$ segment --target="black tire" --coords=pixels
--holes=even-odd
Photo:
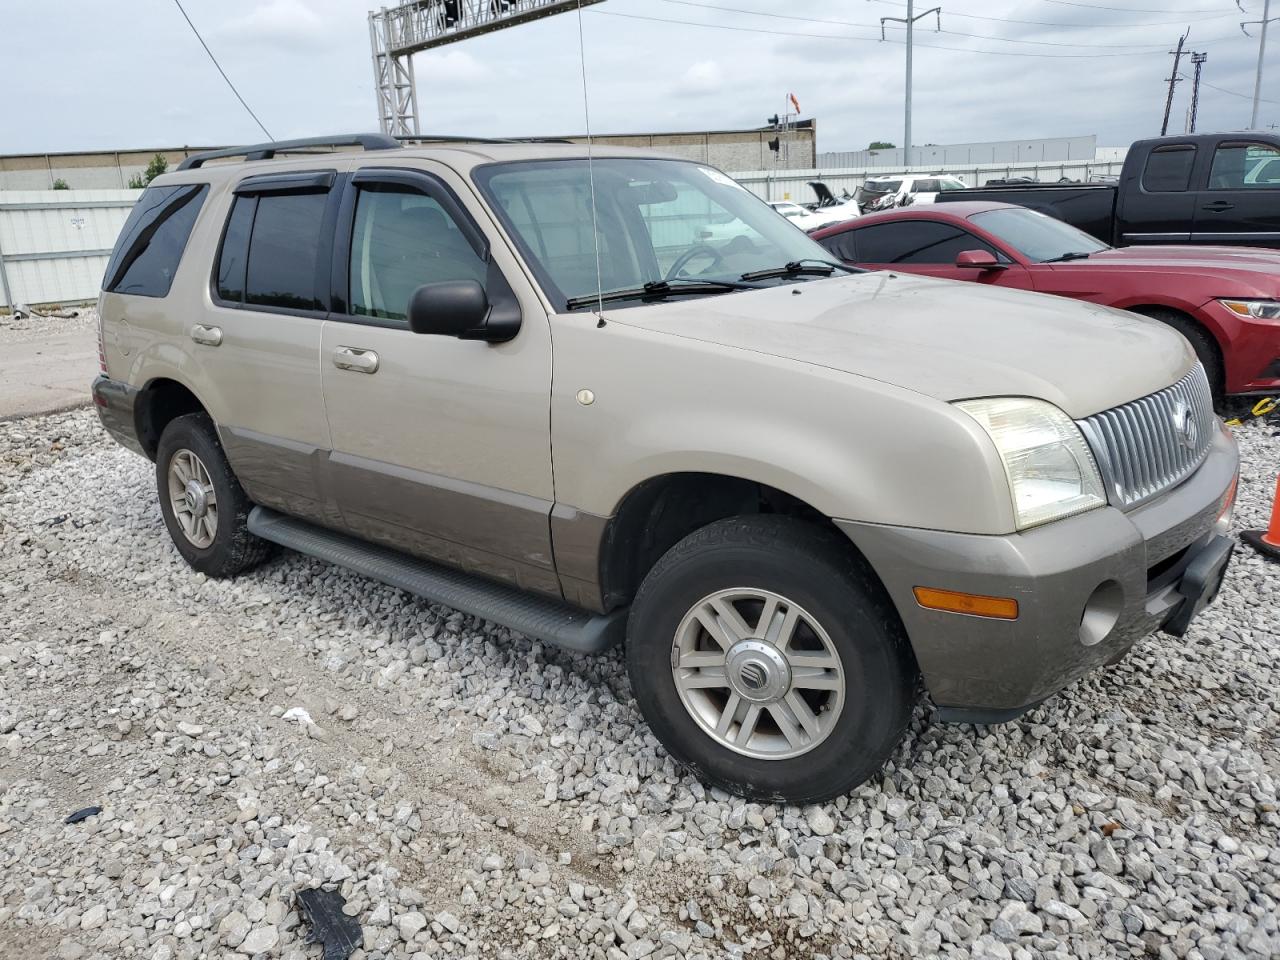
[[[702,781],[754,800],[811,803],[845,794],[877,772],[901,740],[917,696],[917,669],[899,618],[876,576],[835,532],[787,517],[749,516],[719,521],[693,532],[669,550],[648,573],[635,599],[628,621],[627,660],[634,693],[642,714],[670,754]],[[799,757],[775,759],[748,756],[718,742],[687,711],[673,676],[673,646],[679,625],[695,605],[717,591],[740,587],[769,590],[804,608],[826,632],[839,657],[845,677],[844,704],[828,736]]]
[[[1212,394],[1215,409],[1220,412],[1223,406],[1225,379],[1224,366],[1219,346],[1211,334],[1191,317],[1171,309],[1151,308],[1138,310],[1143,315],[1159,321],[1175,329],[1187,339],[1205,370]]]
[[[231,577],[260,563],[270,554],[272,545],[250,533],[247,526],[248,515],[253,506],[228,463],[212,421],[205,413],[194,413],[175,418],[163,430],[157,447],[156,466],[157,487],[163,519],[178,551],[192,568],[211,577],[222,578]],[[169,468],[174,456],[185,449],[196,455],[207,470],[216,499],[217,510],[216,525],[211,544],[202,548],[190,540],[176,517],[169,493]]]

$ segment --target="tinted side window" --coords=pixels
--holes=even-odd
[[[413,291],[420,285],[453,280],[485,281],[486,266],[452,218],[434,199],[415,192],[391,189],[360,190],[354,218],[349,271],[351,314],[399,320],[405,319],[408,302]]]
[[[1253,142],[1230,142],[1220,144],[1215,151],[1209,181],[1209,189],[1240,189],[1275,188],[1280,177],[1280,165],[1275,158],[1280,158],[1280,149],[1270,145]]]
[[[965,230],[945,223],[929,221],[900,221],[870,226],[857,230],[858,259],[865,263],[880,263],[951,264],[960,252],[971,250],[985,250],[995,254],[995,250]]]
[[[326,192],[263,194],[258,197],[250,241],[245,286],[245,303],[296,309],[323,309],[317,281],[317,265],[322,225],[328,198]]]
[[[911,193],[934,192],[939,192],[941,188],[938,179],[925,179],[915,181],[911,189]]]
[[[243,301],[249,240],[257,200],[256,196],[236,196],[224,235],[218,261],[216,292],[221,299],[238,303]]]
[[[1196,148],[1187,144],[1155,148],[1149,156],[1142,177],[1142,188],[1149,192],[1180,192],[1188,189],[1196,152]]]
[[[817,241],[838,259],[849,262],[857,262],[857,244],[856,239],[859,231],[850,230],[823,238]]]
[[[138,201],[123,228],[104,276],[104,290],[117,293],[153,297],[167,296],[193,226],[208,190],[207,185],[184,185],[164,188],[149,188]]]

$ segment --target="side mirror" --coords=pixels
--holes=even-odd
[[[490,312],[490,305],[484,287],[476,280],[456,280],[422,285],[415,289],[410,298],[407,311],[409,326],[413,333],[451,336],[466,339],[493,339],[486,330]]]
[[[958,253],[954,264],[958,268],[974,269],[983,271],[1007,269],[1007,264],[999,262],[993,254],[986,250],[969,250]]]

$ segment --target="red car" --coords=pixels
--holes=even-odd
[[[1200,357],[1216,395],[1280,393],[1280,250],[1241,247],[1151,246],[1116,249],[1059,220],[1019,206],[993,202],[960,202],[898,209],[816,230],[810,235],[842,261],[872,269],[884,269],[1060,295],[1129,310],[1163,321],[1183,333]]]

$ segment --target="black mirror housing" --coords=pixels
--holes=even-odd
[[[410,330],[415,333],[456,337],[462,339],[502,341],[513,337],[519,326],[519,316],[517,307],[513,324],[507,314],[511,312],[490,304],[485,288],[476,280],[453,280],[422,285],[415,289],[410,298],[407,313]]]

